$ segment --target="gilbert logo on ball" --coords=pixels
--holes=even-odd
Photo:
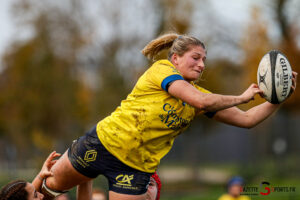
[[[259,88],[264,92],[264,98],[268,101],[274,104],[278,104],[284,101],[288,96],[290,92],[292,83],[292,70],[290,64],[288,60],[284,54],[277,50],[272,50],[263,56],[259,64],[257,75],[257,80]]]

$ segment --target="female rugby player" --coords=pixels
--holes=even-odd
[[[40,200],[44,199],[44,195],[40,193],[40,189],[41,189],[43,179],[52,175],[51,168],[55,163],[56,162],[55,158],[59,157],[62,154],[59,154],[54,151],[48,157],[44,163],[41,170],[38,175],[34,178],[33,182],[31,183],[21,180],[17,180],[13,181],[2,187],[2,188],[0,192],[0,200]],[[77,194],[76,199],[79,200],[84,200],[91,199],[91,192],[92,182],[85,182],[77,186]]]
[[[22,180],[19,180],[13,181],[2,188],[0,192],[0,199],[3,200],[15,199],[26,200],[43,199],[44,195],[40,193],[40,191],[42,184],[43,179],[53,174],[50,171],[51,167],[54,165],[57,160],[52,160],[61,155],[59,154],[54,151],[48,157],[44,163],[41,170],[37,176],[34,179],[32,183],[27,182]]]
[[[171,34],[166,34],[155,39],[145,46],[142,52],[145,56],[151,59],[163,49],[169,49],[168,59],[158,60],[141,76],[130,94],[112,114],[101,121],[85,135],[76,140],[52,168],[53,175],[45,180],[43,186],[43,193],[48,197],[45,199],[52,199],[61,191],[67,190],[77,185],[90,180],[101,174],[105,176],[109,183],[109,199],[114,200],[139,200],[145,199],[147,189],[151,175],[155,172],[161,160],[170,150],[176,137],[187,128],[193,119],[198,115],[204,114],[218,121],[240,127],[251,128],[270,116],[280,106],[266,102],[252,108],[247,111],[243,111],[234,106],[246,103],[252,100],[256,94],[263,94],[256,84],[252,84],[240,96],[234,96],[214,94],[194,83],[205,69],[206,51],[204,44],[196,38],[185,35]],[[297,73],[293,72],[293,92],[296,87]]]

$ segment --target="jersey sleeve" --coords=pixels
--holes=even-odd
[[[203,88],[195,84],[193,84],[195,88],[204,93],[212,94],[211,93],[213,92],[210,92],[210,91]],[[204,115],[210,118],[213,118],[216,113],[216,111],[214,112],[207,112],[203,113]]]
[[[162,62],[155,63],[152,67],[152,68],[149,72],[148,77],[151,81],[153,83],[157,86],[161,88],[166,91],[168,91],[168,87],[170,84],[171,83],[176,80],[184,80],[184,78],[182,76],[174,66],[168,61],[160,61]]]

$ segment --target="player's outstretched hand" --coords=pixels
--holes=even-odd
[[[257,94],[263,95],[263,91],[260,89],[259,89],[258,85],[253,83],[253,85],[252,83],[246,91],[244,91],[244,92],[240,97],[242,98],[243,102],[243,103],[247,103],[252,100],[254,100],[254,96]]]
[[[39,176],[40,179],[43,179],[52,175],[51,169],[54,164],[55,164],[57,160],[53,160],[56,158],[62,155],[58,153],[55,152],[57,151],[53,151],[48,157],[45,161],[40,172],[38,176]]]
[[[292,77],[293,75],[292,80],[292,84],[291,89],[289,95],[289,96],[295,91],[297,82],[297,77],[298,73],[294,71],[292,71]]]

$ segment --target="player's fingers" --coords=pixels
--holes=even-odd
[[[252,83],[249,88],[257,88],[258,86],[254,83]]]
[[[264,91],[259,88],[257,88],[257,89],[259,93],[264,93],[262,92]]]
[[[53,157],[56,153],[56,151],[54,151],[50,153],[45,162],[46,162],[46,163],[51,161],[53,158]]]
[[[45,162],[45,165],[49,167],[53,165],[52,163],[53,159],[54,159],[61,156],[61,154],[60,153],[56,153],[56,151],[53,151],[48,157]]]
[[[62,155],[59,153],[55,153],[53,156],[53,158],[60,157]]]
[[[264,98],[264,93],[263,92],[258,94],[261,96],[259,97]]]
[[[297,81],[297,77],[298,73],[293,71],[292,74],[293,77],[291,78],[295,80],[295,83]]]
[[[256,95],[257,94],[262,94],[263,92],[261,89],[257,88],[256,87],[254,91]]]
[[[54,165],[57,161],[58,160],[55,160],[51,161],[51,164]]]
[[[292,78],[292,85],[295,85],[296,83],[296,79],[294,78]]]
[[[54,175],[53,174],[52,172],[46,172],[44,173],[46,178],[47,177]]]
[[[296,88],[293,84],[291,87],[292,92],[294,92]]]
[[[253,87],[255,88],[259,88],[257,84],[253,83]]]
[[[298,74],[297,72],[293,71],[292,70],[292,75],[296,77]]]
[[[56,153],[51,154],[50,158],[48,159],[52,161],[54,159],[61,156],[61,155],[62,154],[58,153],[54,152]]]
[[[292,86],[291,87],[293,91],[297,88],[296,87],[297,83],[296,78],[292,78]]]

